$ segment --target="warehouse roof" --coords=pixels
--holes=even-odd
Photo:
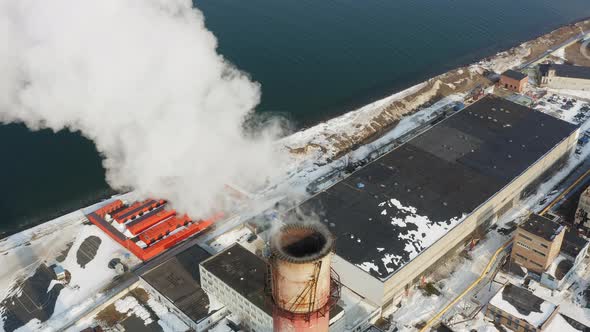
[[[513,70],[508,70],[501,74],[504,76],[520,81],[527,77],[529,77],[528,76],[520,72]]]
[[[214,275],[230,287],[268,314],[272,316],[272,309],[270,305],[270,301],[266,301],[265,282],[266,269],[267,265],[265,261],[239,244],[235,244],[222,252],[201,263],[201,266]]]
[[[176,306],[180,310],[189,317],[196,322],[201,320],[209,315],[209,299],[207,294],[201,289],[200,282],[199,263],[212,256],[197,245],[195,245],[167,260],[163,263],[152,269],[142,274],[141,278]]]
[[[555,69],[555,75],[559,77],[575,78],[582,79],[590,79],[590,67],[569,65],[565,64],[542,64],[538,66],[542,76],[547,76],[549,69]]]
[[[557,235],[563,231],[564,227],[558,223],[540,215],[532,213],[520,226],[520,228],[532,234],[542,238],[548,241],[552,241]]]
[[[576,130],[575,126],[542,113],[497,97],[488,96],[444,120],[429,130],[353,174],[349,177],[303,203],[298,211],[304,214],[316,213],[337,238],[336,254],[382,280],[389,277],[444,235],[478,207],[518,176],[564,139]]]

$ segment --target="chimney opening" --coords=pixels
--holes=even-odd
[[[316,259],[324,256],[332,250],[333,242],[333,238],[327,228],[324,224],[304,225],[293,224],[282,227],[280,231],[275,235],[272,247],[274,247],[274,252],[280,257],[289,261],[296,262],[304,262]]]

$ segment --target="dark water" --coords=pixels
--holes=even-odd
[[[470,63],[568,23],[590,16],[590,2],[586,0],[343,0],[336,1],[297,0],[195,0],[195,5],[205,13],[207,27],[219,38],[219,52],[262,84],[263,96],[259,111],[283,113],[288,116],[299,126],[307,126],[390,94],[460,65]],[[43,132],[31,133],[21,125],[0,126],[3,161],[0,166],[0,233],[7,233],[35,224],[80,207],[109,193],[100,160],[92,144],[76,134]]]

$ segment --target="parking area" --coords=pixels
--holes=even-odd
[[[575,124],[582,124],[590,118],[590,103],[570,97],[559,95],[552,93],[548,93],[534,104],[534,108]]]
[[[567,96],[555,94],[556,93],[548,93],[543,95],[542,93],[533,106],[535,109],[546,113],[560,119],[579,125],[581,128],[580,136],[576,150],[576,154],[580,156],[582,147],[583,147],[590,142],[590,129],[586,129],[586,125],[590,119],[590,102]]]

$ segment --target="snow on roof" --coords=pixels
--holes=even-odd
[[[488,96],[445,119],[426,131],[311,198],[285,216],[286,220],[302,218],[291,214],[317,215],[338,239],[336,254],[382,281],[387,279],[454,228],[557,145],[576,130],[576,126],[498,97]]]
[[[539,327],[546,322],[551,315],[557,308],[557,306],[536,296],[531,292],[523,288],[511,284],[507,284],[491,299],[489,303],[499,309],[519,319],[524,320],[535,327]]]
[[[582,331],[573,327],[561,314],[557,314],[547,327],[546,326],[545,332],[577,332]]]
[[[245,240],[253,234],[247,227],[240,227],[232,230],[223,234],[216,238],[211,242],[210,246],[217,251],[221,251],[236,243],[239,243]]]

